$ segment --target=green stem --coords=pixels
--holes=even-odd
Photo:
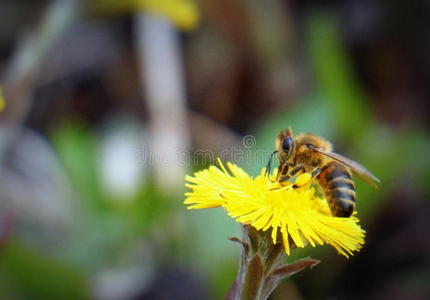
[[[258,231],[250,226],[243,226],[243,246],[241,257],[241,262],[235,290],[234,300],[254,300],[267,299],[263,296],[266,294],[265,287],[269,274],[279,265],[285,256],[281,244],[273,244],[269,232]]]
[[[288,277],[306,268],[315,266],[319,261],[311,259],[302,259],[290,264],[284,264],[286,257],[281,240],[274,245],[270,233],[257,230],[249,226],[243,226],[243,239],[232,238],[231,240],[238,242],[242,245],[241,261],[238,276],[232,286],[226,298],[228,300],[263,300],[267,299],[283,278]],[[295,245],[290,241],[290,248],[294,249]]]

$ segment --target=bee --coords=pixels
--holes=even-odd
[[[333,148],[330,142],[316,135],[309,133],[305,133],[294,136],[290,127],[280,132],[276,140],[276,150],[279,166],[276,180],[281,183],[302,172],[307,172],[312,173],[312,178],[316,178],[318,184],[325,195],[329,205],[332,215],[340,217],[350,217],[355,208],[356,197],[354,181],[352,179],[352,173],[353,173],[369,184],[376,188],[380,180],[368,170],[360,164],[337,153],[333,152]]]

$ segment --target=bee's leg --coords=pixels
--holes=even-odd
[[[279,168],[277,181],[280,183],[284,182],[288,180],[293,176],[299,172],[299,171],[304,170],[304,167],[302,165],[298,166],[297,166],[289,172],[288,171],[288,170],[291,165],[292,168],[292,165],[288,163],[287,163],[283,165]],[[275,188],[271,190],[277,190],[282,188]],[[287,174],[283,176],[282,175],[282,174]],[[293,187],[294,189],[294,184]]]
[[[298,166],[293,169],[293,170],[283,177],[282,176],[279,180],[280,183],[290,179],[292,176],[296,175],[299,171],[304,170],[304,167],[301,165]]]
[[[281,183],[290,179],[292,177],[290,175],[286,175],[282,177],[277,181],[280,183]]]
[[[279,151],[275,151],[271,153],[269,160],[266,166],[265,175],[267,178],[270,175],[271,171],[271,166],[273,158],[273,156]]]
[[[311,174],[311,177],[308,182],[302,185],[301,186],[305,185],[310,182],[314,179],[320,174],[321,170],[321,168],[319,168],[315,169]],[[293,185],[293,188],[298,188],[299,186],[297,185]]]
[[[296,167],[292,170],[291,171],[289,174],[290,176],[294,176],[295,175],[300,171],[304,170],[304,166],[302,165],[300,165]]]
[[[288,174],[289,169],[292,165],[288,163],[284,163],[279,166],[276,178],[276,181],[281,182],[280,179],[281,179],[288,176],[288,178],[281,181],[284,181],[288,179],[290,177],[286,174]]]
[[[279,183],[286,181],[291,178],[291,176],[288,171],[290,167],[294,166],[289,163],[286,163],[281,165],[280,166],[277,173],[277,177],[276,181]],[[270,189],[272,190],[278,190],[283,188],[285,187],[279,187],[275,188]],[[293,171],[296,169],[298,168],[294,168]],[[296,170],[295,172],[297,172]]]
[[[312,179],[314,179],[320,174],[321,170],[321,168],[318,168],[314,170],[311,175],[312,177]]]

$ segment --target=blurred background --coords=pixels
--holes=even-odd
[[[430,159],[428,154],[430,147],[430,5],[428,1],[349,0],[345,1],[218,0],[103,0],[81,1],[75,0],[27,1],[1,0],[0,5],[0,84],[6,107],[0,114],[0,299],[222,299],[236,276],[240,247],[226,239],[240,235],[240,227],[220,209],[187,212],[184,205],[184,176],[212,164],[216,157],[233,161],[256,176],[269,156],[254,157],[254,153],[271,153],[278,130],[291,126],[296,133],[304,131],[314,132],[333,141],[336,151],[363,164],[379,177],[383,183],[377,191],[357,180],[358,212],[367,234],[365,248],[350,259],[346,259],[327,246],[297,250],[290,259],[311,256],[322,261],[317,267],[294,276],[279,287],[270,299],[430,299],[430,255]]]

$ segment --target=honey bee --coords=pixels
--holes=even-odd
[[[280,132],[276,140],[276,151],[279,163],[279,166],[276,180],[281,183],[289,179],[300,172],[312,172],[312,178],[316,178],[317,182],[326,196],[332,215],[340,217],[350,217],[354,210],[356,200],[355,187],[351,174],[353,173],[369,184],[376,188],[380,180],[364,167],[358,163],[332,151],[333,149],[331,143],[320,137],[310,133],[306,133],[300,134],[294,137],[291,128],[289,128]]]

